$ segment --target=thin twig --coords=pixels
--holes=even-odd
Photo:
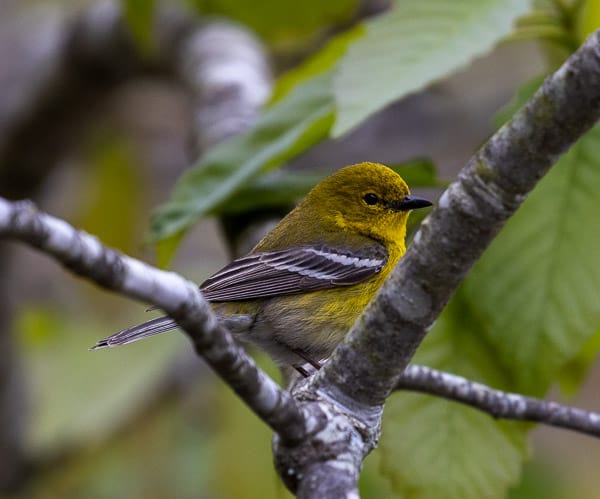
[[[504,392],[460,376],[418,365],[408,366],[396,386],[396,390],[409,390],[434,395],[459,402],[480,410],[489,414],[494,418],[536,422],[571,430],[600,438],[600,414],[593,412],[515,393]]]

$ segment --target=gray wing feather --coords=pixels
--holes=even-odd
[[[163,316],[148,321],[133,327],[125,329],[108,337],[98,341],[90,350],[123,345],[165,332],[176,329],[178,326],[174,320],[167,316]]]
[[[295,248],[257,253],[235,260],[203,283],[200,287],[205,297],[210,301],[236,301],[307,292],[337,287],[354,285],[380,272],[387,260],[386,249],[382,246],[378,251],[371,251],[370,256],[360,256],[348,250],[306,247]]]
[[[388,255],[386,249],[381,245],[377,244],[360,253],[342,249],[304,247],[255,253],[235,260],[204,282],[200,288],[208,301],[232,301],[265,298],[273,296],[294,294],[357,284],[380,272],[387,260]],[[123,345],[178,328],[176,323],[170,317],[160,317],[124,330],[99,341],[92,349]]]

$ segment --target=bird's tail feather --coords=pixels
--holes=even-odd
[[[155,335],[173,330],[178,328],[177,323],[172,319],[166,316],[156,318],[135,326],[126,329],[98,341],[90,350],[94,350],[109,347],[119,346],[134,342]]]

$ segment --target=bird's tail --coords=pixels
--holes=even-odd
[[[168,317],[165,316],[156,318],[135,326],[126,329],[98,341],[90,350],[94,350],[109,347],[119,346],[134,342],[145,338],[176,329],[179,327],[175,321]]]

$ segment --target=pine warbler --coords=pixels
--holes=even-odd
[[[247,255],[233,261],[200,285],[203,296],[213,304],[214,311],[231,331],[263,348],[282,367],[291,365],[303,372],[302,365],[309,363],[318,368],[320,361],[329,357],[405,252],[406,225],[410,210],[430,206],[429,201],[411,195],[406,184],[398,174],[383,165],[372,163],[362,163],[343,168],[321,182]],[[168,317],[160,317],[117,333],[98,342],[92,349],[122,345],[177,328],[176,323]]]

